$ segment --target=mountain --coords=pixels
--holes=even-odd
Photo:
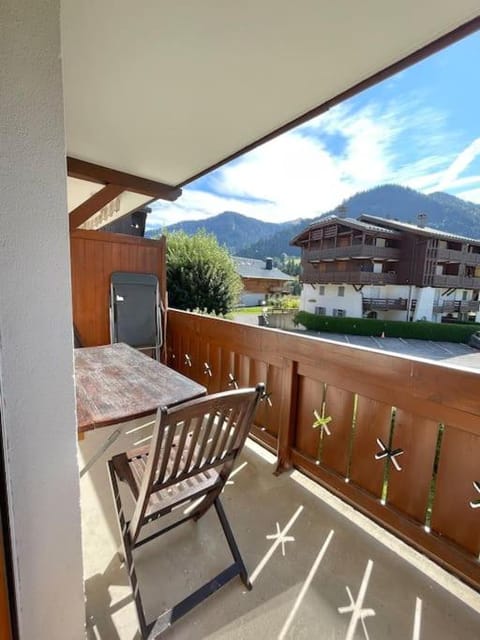
[[[290,226],[290,223],[276,223],[265,222],[248,217],[235,212],[227,211],[213,217],[202,220],[180,222],[166,227],[166,231],[171,232],[182,230],[189,235],[193,235],[201,229],[216,236],[219,243],[227,247],[231,253],[241,255],[241,249],[251,243],[252,238],[263,239],[272,236],[278,231]],[[148,237],[154,237],[160,233],[161,229],[149,230]]]
[[[480,205],[466,201],[445,193],[422,194],[412,189],[395,185],[383,185],[357,194],[342,203],[346,208],[346,216],[355,218],[362,214],[370,214],[414,223],[418,213],[427,213],[427,225],[440,230],[480,239]],[[292,255],[299,255],[299,250],[289,245],[289,240],[315,220],[304,220],[279,230],[269,238],[261,239],[243,249],[241,254],[247,257],[263,257],[267,255],[280,256],[283,252]],[[335,214],[335,209],[320,216]]]
[[[383,185],[363,192],[359,192],[344,202],[349,217],[356,217],[363,213],[385,217],[396,218],[401,221],[415,223],[417,214],[421,212],[428,214],[427,225],[437,229],[471,237],[480,237],[480,205],[462,200],[454,196],[444,193],[422,194],[412,189],[395,185]]]
[[[426,213],[428,217],[426,225],[445,231],[480,239],[480,205],[462,200],[446,193],[434,193],[426,195],[409,188],[396,185],[383,185],[356,194],[342,203],[346,210],[346,216],[355,218],[364,213],[409,222],[415,222],[418,213]],[[200,229],[204,229],[209,233],[213,233],[221,244],[226,246],[232,254],[246,257],[263,259],[268,256],[277,257],[284,253],[290,256],[297,256],[301,253],[298,248],[288,245],[291,239],[315,220],[311,219],[299,219],[284,223],[264,222],[233,212],[225,212],[216,216],[198,221],[186,221],[165,227],[168,232],[182,230],[191,235]],[[161,229],[151,231],[147,234],[151,237],[160,234]],[[320,216],[336,214],[335,209]]]

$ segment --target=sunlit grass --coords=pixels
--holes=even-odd
[[[257,315],[261,314],[265,311],[267,311],[267,307],[265,306],[257,306],[253,307],[243,307],[235,308],[233,311],[234,314],[257,314]]]

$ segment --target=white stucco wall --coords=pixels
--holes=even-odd
[[[316,306],[326,307],[326,315],[333,315],[333,309],[344,309],[348,317],[362,317],[362,297],[360,292],[356,292],[352,285],[336,285],[329,284],[325,285],[311,285],[305,284],[302,289],[300,304],[300,309],[314,314]],[[338,296],[339,287],[344,287],[344,296]],[[324,294],[320,296],[321,286],[324,286]]]
[[[416,289],[415,297],[417,301],[413,319],[414,321],[421,320],[434,321],[433,309],[433,305],[435,298],[436,289],[432,287],[420,287]]]
[[[13,548],[20,636],[22,640],[76,640],[84,637],[84,613],[79,500],[72,351],[72,327],[66,195],[65,152],[59,22],[59,4],[57,0],[3,0],[0,7],[0,323],[0,374],[1,408]]]
[[[360,292],[356,292],[352,285],[345,285],[345,297],[338,296],[338,284],[333,285],[324,285],[324,295],[320,295],[320,285],[303,285],[299,309],[314,313],[317,306],[326,308],[326,315],[332,315],[334,308],[341,308],[346,310],[346,315],[350,317],[362,317],[362,298],[403,298],[407,300],[417,299],[413,320],[424,320],[440,322],[442,314],[433,314],[433,302],[471,300],[473,296],[473,290],[466,290],[466,297],[463,289],[455,289],[447,295],[441,295],[447,289],[428,287],[411,287],[407,285],[365,285]],[[377,311],[377,318],[385,320],[397,320],[404,321],[408,319],[406,311],[394,310],[390,311]],[[480,311],[476,316],[476,321],[480,323]]]
[[[265,295],[261,293],[242,293],[240,296],[240,304],[246,306],[256,306],[260,304],[262,300],[265,300]]]

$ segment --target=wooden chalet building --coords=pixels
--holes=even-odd
[[[472,239],[441,231],[425,226],[426,214],[418,214],[417,225],[364,214],[357,219],[339,216],[330,216],[312,224],[293,239],[290,244],[302,248],[302,290],[301,309],[322,315],[358,317],[374,317],[393,320],[425,320],[434,321],[463,320],[480,320],[479,308],[480,272],[480,239]]]
[[[243,290],[240,296],[240,305],[253,306],[260,304],[265,300],[267,296],[288,294],[290,291],[288,284],[293,278],[289,275],[274,267],[272,258],[267,258],[263,260],[240,257],[233,257],[236,270],[242,280],[243,286]]]

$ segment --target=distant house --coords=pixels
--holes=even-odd
[[[266,258],[265,261],[261,260],[241,257],[233,257],[237,273],[240,275],[243,285],[243,290],[240,299],[240,304],[247,306],[252,306],[260,304],[270,295],[289,293],[288,283],[292,280],[291,276],[274,267],[272,258]]]
[[[302,276],[303,287],[300,309],[323,315],[362,317],[374,317],[387,320],[480,321],[480,240],[461,236],[427,227],[425,214],[419,214],[417,225],[364,214],[357,219],[340,216],[328,216],[314,223],[292,239],[291,244],[302,248]]]

